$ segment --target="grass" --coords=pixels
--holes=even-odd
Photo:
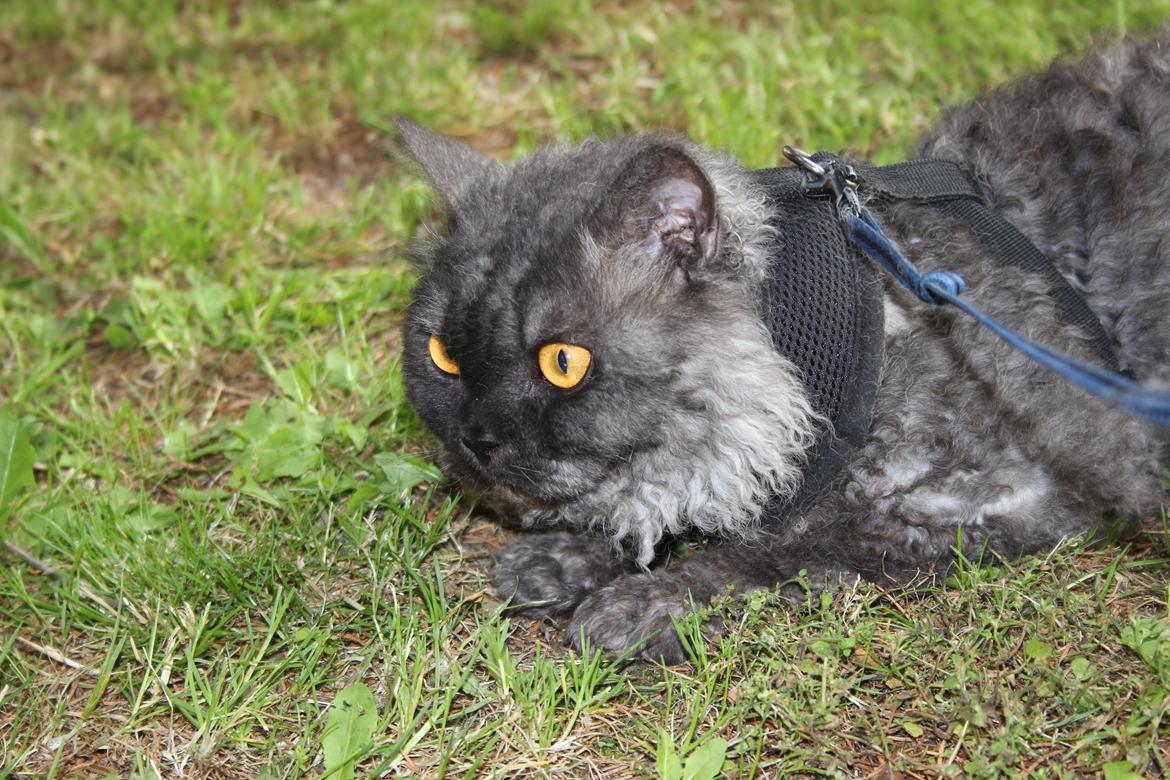
[[[775,164],[781,143],[852,150],[896,160],[943,107],[1103,37],[1152,28],[1168,16],[1170,2],[930,4],[921,0],[773,4],[693,1],[629,7],[599,0],[488,3],[13,0],[0,9],[0,410],[35,452],[35,489],[20,490],[0,532],[0,776],[346,776],[351,758],[360,776],[676,776],[712,765],[733,776],[1164,776],[1170,772],[1170,542],[1165,511],[1133,545],[1091,550],[1072,544],[1043,558],[962,571],[940,591],[909,598],[862,586],[796,612],[756,593],[745,603],[717,605],[729,630],[712,638],[688,621],[696,664],[669,669],[566,654],[554,627],[502,617],[486,586],[487,561],[507,538],[426,461],[432,442],[406,405],[397,361],[399,324],[413,278],[405,257],[409,237],[435,215],[430,191],[404,166],[387,129],[399,111],[505,159],[547,140],[671,126],[758,165]],[[324,748],[346,725],[357,752],[327,760]]]

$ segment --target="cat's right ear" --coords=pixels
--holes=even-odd
[[[435,189],[442,197],[452,211],[458,212],[460,203],[465,201],[473,186],[487,176],[499,173],[502,169],[501,164],[490,159],[457,140],[433,132],[399,115],[395,123],[405,148],[424,170]]]
[[[643,150],[629,162],[601,218],[612,240],[637,246],[657,262],[665,261],[688,276],[710,267],[718,256],[721,226],[716,209],[715,191],[709,179],[696,161],[682,149],[672,144],[653,144]]]

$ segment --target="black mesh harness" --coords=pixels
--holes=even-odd
[[[774,524],[809,505],[824,491],[868,434],[884,350],[883,287],[876,269],[847,238],[831,195],[810,186],[807,174],[795,165],[752,172],[767,194],[776,234],[761,298],[761,314],[770,331],[775,349],[796,365],[814,409],[833,424],[821,434],[805,466],[802,485],[794,498],[774,498],[765,511],[765,524]],[[1088,305],[1048,259],[1025,236],[989,206],[969,174],[956,163],[940,160],[914,160],[884,167],[853,164],[869,208],[877,210],[893,201],[910,201],[927,205],[963,222],[996,262],[1043,276],[1056,303],[1058,318],[1081,329],[1092,341],[1104,364],[1115,371],[1118,364],[1112,341]],[[811,160],[832,161],[832,155],[817,153]]]

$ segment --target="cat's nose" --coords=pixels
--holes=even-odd
[[[488,464],[492,452],[499,446],[500,442],[490,433],[482,432],[475,436],[464,436],[462,439],[462,444],[473,453],[479,462],[484,465]]]

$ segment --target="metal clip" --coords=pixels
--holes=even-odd
[[[782,153],[793,163],[808,173],[812,174],[817,177],[822,177],[826,174],[826,169],[814,160],[811,155],[801,149],[786,145],[782,149]]]
[[[781,149],[784,155],[805,173],[804,189],[810,194],[832,196],[838,211],[849,211],[855,215],[860,215],[861,206],[857,191],[861,181],[853,167],[842,163],[834,157],[825,160],[823,164],[804,151],[790,146],[785,146]]]

